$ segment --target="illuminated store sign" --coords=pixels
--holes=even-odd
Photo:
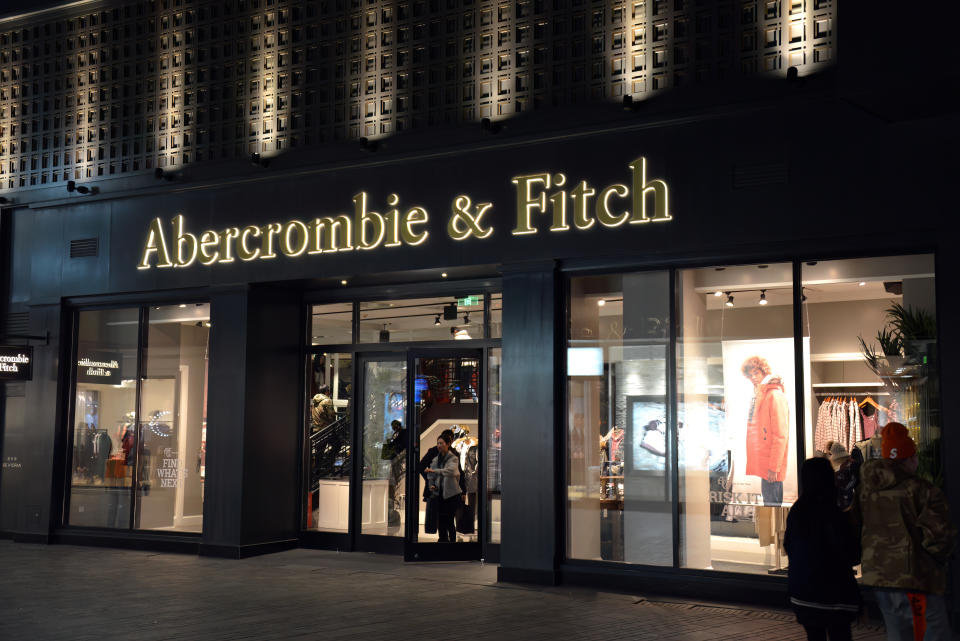
[[[77,368],[77,381],[83,383],[111,384],[116,385],[121,383],[121,362],[122,356],[118,353],[97,352],[93,353],[78,355]]]
[[[33,353],[33,348],[28,346],[0,346],[0,380],[9,381],[28,381],[32,380]]]
[[[293,257],[349,251],[366,251],[384,247],[417,246],[426,242],[430,235],[431,214],[422,206],[401,206],[399,194],[390,194],[382,213],[372,210],[367,192],[360,192],[353,197],[352,215],[344,214],[316,218],[309,221],[294,220],[218,230],[189,231],[183,215],[174,216],[168,223],[157,216],[150,224],[138,269],[188,267],[196,263],[207,265],[275,259],[280,255]],[[584,180],[575,182],[562,173],[540,173],[513,177],[512,182],[515,188],[515,224],[511,231],[513,236],[534,235],[545,228],[554,233],[589,229],[597,225],[610,228],[671,220],[667,182],[661,179],[647,179],[647,160],[641,157],[629,164],[630,180],[598,189]],[[447,236],[456,241],[491,238],[496,231],[489,221],[493,203],[475,202],[468,194],[459,194],[452,199],[446,226]]]

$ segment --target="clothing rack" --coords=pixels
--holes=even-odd
[[[855,383],[815,383],[811,385],[815,389],[814,396],[859,396],[863,395],[888,396],[891,394],[885,391],[869,391],[869,390],[883,387],[883,383],[873,382],[859,382]],[[866,390],[860,392],[854,391],[854,388],[866,388]]]

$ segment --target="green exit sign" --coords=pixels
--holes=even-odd
[[[458,307],[470,307],[477,306],[481,304],[481,299],[479,295],[472,295],[461,298],[458,298],[457,303]]]

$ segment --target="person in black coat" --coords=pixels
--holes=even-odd
[[[802,464],[800,474],[800,497],[789,512],[783,546],[789,558],[788,590],[798,621],[805,629],[808,640],[839,641],[851,640],[851,624],[858,614],[861,604],[859,591],[852,567],[860,562],[859,538],[853,519],[838,507],[834,472],[828,458],[810,458]]]

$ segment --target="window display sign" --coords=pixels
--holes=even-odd
[[[774,339],[722,341],[724,387],[726,411],[724,430],[732,466],[732,488],[720,502],[735,505],[788,506],[797,499],[796,465],[794,346],[792,337]]]
[[[121,366],[122,354],[113,352],[79,352],[77,363],[77,383],[89,383],[119,385],[121,381]]]
[[[33,348],[28,346],[0,346],[0,380],[9,381],[28,381],[32,380],[33,353]]]

